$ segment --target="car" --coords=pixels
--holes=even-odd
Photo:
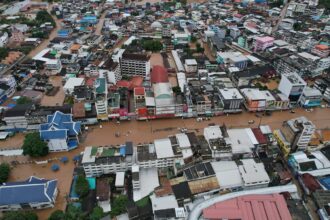
[[[254,120],[250,120],[249,119],[248,124],[254,124],[255,121]]]
[[[295,113],[295,111],[293,110],[291,110],[290,113]]]

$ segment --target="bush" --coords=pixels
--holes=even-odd
[[[89,217],[90,220],[97,220],[101,219],[104,215],[103,209],[97,206],[96,208],[95,206],[92,212]]]
[[[127,196],[121,195],[119,195],[119,196],[115,198],[113,203],[112,205],[111,216],[116,216],[121,214],[125,212],[126,212],[126,208],[128,201],[128,200]]]
[[[3,164],[0,164],[0,184],[1,184],[7,181],[8,178],[10,173],[10,168],[9,164],[5,163],[1,163]]]
[[[157,52],[163,49],[163,46],[161,42],[157,40],[145,40],[147,41],[143,41],[142,45],[144,49],[149,51],[156,52]]]
[[[64,220],[65,218],[65,213],[61,210],[57,210],[53,211],[48,219],[49,220]]]
[[[27,104],[32,103],[32,100],[30,98],[23,96],[21,97],[17,100],[17,104]]]
[[[3,218],[2,216],[1,220],[38,220],[38,216],[35,213],[31,212],[15,211],[11,211],[13,212],[8,212],[4,213]]]
[[[39,133],[35,132],[36,133],[30,133],[25,136],[24,142],[22,147],[23,149],[23,153],[24,155],[28,155],[32,157],[46,156],[48,154],[49,150],[49,149],[46,142],[42,141],[40,138]]]
[[[83,175],[79,175],[76,182],[76,186],[75,190],[77,194],[78,194],[80,198],[82,198],[88,195],[89,191],[89,184],[85,177]]]

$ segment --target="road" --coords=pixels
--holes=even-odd
[[[283,10],[281,11],[279,20],[278,20],[276,25],[275,26],[272,30],[272,34],[276,32],[278,29],[280,24],[285,17],[285,16],[287,12],[288,7],[290,3],[290,1],[288,1],[285,6],[281,9]]]
[[[208,124],[213,123],[220,125],[225,124],[229,128],[257,127],[259,123],[262,125],[268,125],[273,129],[279,129],[282,125],[283,121],[291,119],[300,116],[305,116],[313,122],[317,127],[319,129],[329,128],[330,122],[330,109],[320,108],[315,110],[312,112],[307,112],[302,109],[297,109],[294,114],[289,111],[279,112],[275,112],[270,116],[264,116],[261,118],[256,117],[254,113],[242,112],[244,113],[225,116],[220,116],[211,118],[210,121],[197,122],[195,118],[187,119],[176,118],[170,119],[160,119],[148,121],[123,121],[119,124],[112,122],[106,122],[102,123],[102,129],[97,126],[92,126],[86,137],[85,141],[80,144],[86,146],[100,146],[112,144],[114,145],[123,143],[129,139],[135,143],[141,143],[153,141],[154,139],[163,138],[180,132],[177,128],[186,128],[192,131],[197,131],[198,134],[202,134],[204,126],[205,128]],[[255,120],[254,124],[248,124],[248,120]],[[116,138],[115,134],[117,131],[122,135]]]
[[[57,19],[57,17],[52,15],[53,18],[56,23],[56,28],[53,29],[50,34],[48,39],[43,40],[41,44],[40,44],[27,55],[28,57],[32,58],[48,46],[51,40],[53,40],[57,35],[57,31],[61,29],[61,20]],[[50,14],[51,7],[52,6],[49,6],[48,11]]]
[[[95,35],[101,35],[101,32],[104,24],[106,13],[107,15],[107,10],[103,12],[99,20],[97,25],[96,26]]]

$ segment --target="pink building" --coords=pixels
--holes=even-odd
[[[291,220],[292,218],[287,206],[286,202],[284,198],[281,194],[269,194],[267,195],[250,195],[242,196],[232,199],[217,203],[203,210],[203,218],[211,220],[229,219],[252,220],[268,220],[272,219],[281,220]]]
[[[318,44],[320,45],[317,45],[313,48],[312,48],[311,52],[316,55],[322,58],[324,58],[328,57],[328,56],[330,52],[330,50],[328,46],[326,45]]]
[[[257,51],[262,51],[269,47],[273,46],[274,40],[274,38],[272,37],[265,36],[267,37],[257,37],[255,40],[254,49],[255,53]]]

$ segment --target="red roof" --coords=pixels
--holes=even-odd
[[[145,88],[143,87],[138,87],[134,88],[134,94],[137,95],[144,95],[145,93]]]
[[[143,78],[142,76],[134,76],[130,81],[131,85],[130,83],[130,89],[133,89],[137,87],[141,87],[144,79]]]
[[[317,190],[317,189],[321,189],[321,187],[317,180],[316,181],[315,177],[307,173],[304,173],[301,177],[302,180],[304,184],[309,190],[313,192]]]
[[[203,210],[203,217],[206,219],[228,219],[255,220],[276,219],[291,220],[292,218],[287,206],[286,202],[283,196],[279,194],[270,194],[268,195],[252,195],[240,196],[236,198],[217,203]]]
[[[89,86],[90,87],[94,86],[94,84],[95,78],[90,78],[86,81],[85,85]]]
[[[125,80],[121,80],[117,82],[116,86],[118,87],[122,87],[129,88],[131,84],[129,81]]]
[[[164,67],[157,65],[153,67],[151,74],[151,83],[158,83],[169,82],[168,78],[168,74],[166,69]]]
[[[260,144],[267,144],[267,139],[265,135],[261,132],[260,128],[252,128],[252,133],[253,131],[254,135],[259,143]]]

